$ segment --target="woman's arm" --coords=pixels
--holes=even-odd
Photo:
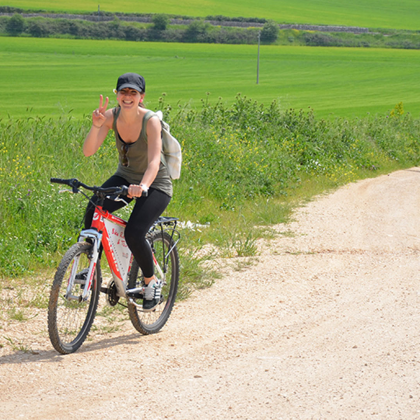
[[[143,191],[148,189],[155,179],[160,168],[162,144],[161,135],[161,125],[160,120],[156,117],[151,117],[148,121],[146,129],[148,142],[148,166],[144,174],[140,185],[130,185],[129,190],[130,196],[137,197],[141,196]]]
[[[103,97],[104,96],[100,95],[100,103],[98,108],[92,112],[92,126],[88,134],[85,139],[83,146],[83,152],[85,156],[90,156],[94,154],[99,148],[102,144],[107,135],[109,130],[112,126],[112,110],[106,110],[109,100],[107,96],[106,100],[104,105],[103,102]]]

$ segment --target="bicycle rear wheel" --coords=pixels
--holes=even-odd
[[[128,300],[128,307],[130,319],[135,329],[141,333],[146,335],[158,332],[166,323],[172,311],[175,301],[178,287],[179,277],[179,257],[177,249],[171,236],[166,232],[157,231],[152,233],[150,240],[152,249],[159,264],[166,274],[162,291],[160,304],[152,312],[144,312],[141,307],[143,300],[139,298],[133,299],[137,306]],[[143,276],[141,270],[134,259],[129,277],[128,288],[131,289],[141,287],[143,280]]]
[[[81,301],[84,286],[83,275],[79,275],[70,292],[71,298],[65,297],[70,278],[72,271],[73,264],[77,264],[75,273],[87,272],[90,264],[90,258],[92,245],[88,243],[76,243],[65,254],[56,272],[50,294],[48,310],[48,326],[49,336],[52,344],[57,351],[62,354],[67,354],[75,352],[83,343],[89,332],[95,316],[99,298],[99,294],[101,283],[101,274],[98,260],[93,279],[90,292],[86,301]]]

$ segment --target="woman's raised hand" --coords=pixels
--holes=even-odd
[[[93,111],[92,116],[92,123],[95,127],[100,128],[101,128],[104,123],[106,119],[105,114],[109,101],[109,97],[106,97],[105,104],[103,104],[103,95],[100,95],[100,99],[99,106],[96,110]]]

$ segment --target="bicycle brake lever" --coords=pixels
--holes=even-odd
[[[108,196],[106,196],[106,198],[111,200],[113,201],[126,203],[124,204],[126,205],[130,204],[127,202],[122,198],[118,195],[113,195],[115,196],[110,195]]]

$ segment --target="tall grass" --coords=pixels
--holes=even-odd
[[[287,219],[288,213],[296,198],[367,176],[420,163],[420,121],[404,111],[401,103],[388,115],[379,115],[350,120],[342,118],[331,120],[317,119],[314,113],[291,110],[282,111],[275,101],[266,107],[239,94],[231,107],[203,100],[201,110],[166,104],[163,96],[159,105],[182,145],[184,162],[181,179],[175,182],[175,194],[166,214],[177,216],[182,220],[210,226],[199,231],[185,231],[183,246],[194,251],[210,241],[228,254],[247,255],[254,253],[253,240],[260,234],[253,226],[282,222]],[[55,266],[61,255],[75,239],[81,226],[86,201],[81,195],[59,194],[57,186],[50,185],[49,177],[76,177],[88,184],[99,184],[115,172],[117,156],[111,134],[98,153],[89,159],[82,155],[81,144],[90,126],[89,118],[79,120],[65,113],[60,119],[35,118],[3,119],[0,125],[0,276],[19,276]]]

